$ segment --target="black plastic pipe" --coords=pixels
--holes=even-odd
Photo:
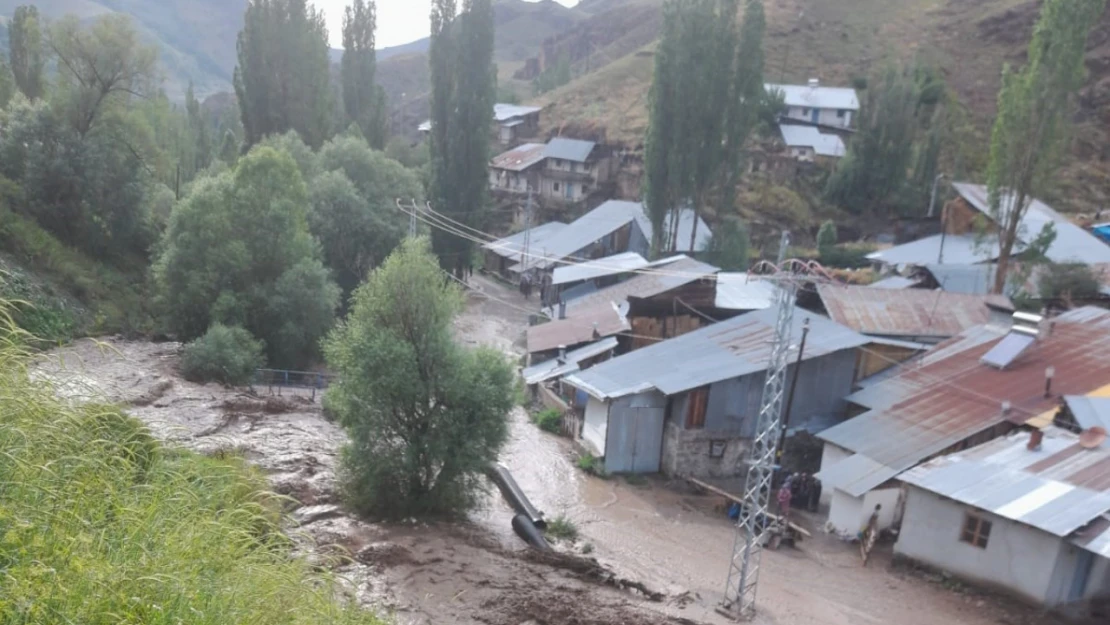
[[[525,516],[535,528],[542,530],[546,528],[546,522],[542,514],[532,505],[506,467],[499,463],[494,463],[489,468],[488,475],[498,487],[504,497],[517,514]],[[514,529],[517,521],[514,517]]]
[[[512,520],[512,527],[515,533],[527,543],[533,547],[543,551],[547,551],[551,549],[544,537],[540,529],[530,520],[526,514],[516,514]]]

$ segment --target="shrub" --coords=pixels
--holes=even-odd
[[[588,474],[603,478],[608,477],[604,469],[602,460],[587,452],[580,455],[576,461],[577,467]]]
[[[1099,279],[1090,266],[1082,263],[1067,263],[1063,264],[1049,263],[1037,280],[1037,285],[1041,298],[1047,300],[1063,299],[1078,300],[1092,299],[1099,295],[1101,284]]]
[[[561,515],[552,520],[548,521],[545,532],[546,535],[556,540],[564,540],[573,541],[578,538],[578,530],[575,524],[568,518],[564,515]]]
[[[249,383],[256,369],[264,365],[263,344],[242,328],[215,324],[203,336],[185,346],[181,364],[182,373],[189,380],[200,382],[214,381],[229,385],[243,385]]]
[[[533,421],[544,431],[557,434],[561,432],[562,426],[562,414],[557,409],[551,408],[547,408],[533,415]]]

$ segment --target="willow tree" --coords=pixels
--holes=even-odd
[[[1021,235],[1022,222],[1034,197],[1045,192],[1066,145],[1074,97],[1085,77],[1084,56],[1089,32],[1104,11],[1106,0],[1045,0],[1029,46],[1027,64],[1021,71],[1004,68],[1001,90],[998,96],[998,110],[992,133],[988,182],[991,214],[999,228],[999,256],[993,291],[1000,294],[1005,287],[1015,245]]]

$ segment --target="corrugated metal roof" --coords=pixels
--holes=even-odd
[[[532,246],[534,256],[523,263],[510,267],[511,271],[520,272],[531,268],[545,269],[562,261],[634,221],[648,241],[652,238],[652,226],[641,203],[619,200],[609,200],[573,222],[557,237],[553,237],[540,246]],[[687,209],[682,212],[678,226],[678,252],[690,251],[689,245],[695,221],[694,211]],[[694,250],[700,251],[713,234],[705,221],[697,217],[697,235]]]
[[[523,231],[484,245],[483,248],[494,252],[504,257],[518,256],[522,253],[526,232]],[[548,222],[531,229],[530,246],[534,249],[537,245],[542,246],[544,242],[563,230],[568,225],[561,222]]]
[[[581,363],[586,360],[603,354],[616,348],[619,341],[614,337],[610,337],[567,353],[564,359],[555,358],[529,367],[522,371],[522,376],[526,384],[535,384],[560,377],[578,371]]]
[[[782,91],[786,105],[803,107],[827,109],[838,109],[857,111],[860,107],[858,96],[854,89],[848,88],[829,87],[802,85],[789,85],[766,83],[765,88],[768,92],[775,91]]]
[[[867,457],[887,473],[900,473],[977,433],[1009,420],[1020,423],[1057,405],[1057,397],[1044,398],[1044,379],[1046,367],[1054,366],[1053,393],[1082,394],[1105,385],[1110,376],[1110,311],[1092,307],[1077,309],[1055,318],[1052,332],[1003,371],[980,363],[980,359],[1006,333],[996,328],[976,327],[924,354],[893,377],[851,395],[848,400],[871,410],[817,435],[823,440]],[[1007,415],[1002,412],[1002,402],[1010,402],[1011,410]],[[857,473],[853,479],[862,480],[869,476]]]
[[[1045,255],[1056,263],[1076,262],[1088,264],[1103,263],[1110,263],[1110,247],[1039,200],[1033,199],[1023,218],[1018,238],[1026,242],[1030,241],[1040,234],[1045,224],[1053,222],[1056,232],[1056,237]],[[953,187],[959,195],[975,208],[987,216],[991,217],[988,188],[986,186],[967,183],[953,183]],[[1007,214],[1014,201],[1008,193],[1002,200],[1002,213]]]
[[[565,160],[576,162],[586,162],[591,153],[596,146],[595,142],[557,137],[550,140],[547,145],[544,154],[545,157]]]
[[[930,273],[943,290],[948,292],[981,295],[989,293],[993,286],[997,265],[991,264],[947,264],[939,265],[934,263],[925,265],[926,270]]]
[[[1013,311],[1013,304],[1007,297],[993,295],[972,295],[920,289],[894,290],[857,286],[821,285],[817,290],[831,319],[864,334],[893,337],[907,336],[948,338],[972,327],[986,323],[992,319],[992,309]]]
[[[896,266],[907,265],[923,266],[932,263],[938,263],[943,245],[943,264],[969,265],[994,261],[999,255],[997,241],[981,241],[971,235],[949,235],[945,237],[938,234],[900,245],[877,251],[866,256],[870,260]]]
[[[920,283],[916,280],[909,278],[895,275],[877,281],[867,285],[870,288],[897,290],[912,288]]]
[[[545,145],[536,143],[526,143],[502,153],[492,159],[489,167],[510,171],[522,171],[541,162],[544,158]]]
[[[632,352],[598,365],[586,371],[567,377],[566,382],[600,399],[616,398],[654,388],[667,395],[671,395],[716,382],[763,371],[768,365],[777,312],[774,308],[742,315]],[[855,348],[866,343],[866,338],[823,317],[798,309],[794,317],[792,341],[800,341],[804,319],[810,319],[811,328],[802,360],[809,360],[842,350]]]
[[[1045,428],[1040,451],[1027,450],[1029,433],[1016,433],[955,454],[938,458],[907,472],[901,477],[902,481],[945,497],[1036,528],[1059,537],[1068,537],[1110,512],[1110,448],[1085,449],[1079,445],[1077,436],[1057,428]],[[1086,533],[1078,537],[1080,546],[1110,558],[1110,548],[1096,537]]]
[[[777,288],[770,282],[759,278],[748,273],[717,273],[715,308],[730,310],[761,310],[771,307],[774,303]]]
[[[787,124],[780,124],[780,134],[785,144],[790,147],[811,147],[818,156],[843,157],[847,151],[841,138],[835,134],[821,133],[815,126]]]
[[[577,317],[552,321],[528,328],[526,335],[528,352],[533,353],[551,350],[564,346],[569,348],[584,343],[615,335],[630,329],[628,321],[614,305],[604,305],[581,311]]]
[[[1078,396],[1067,396],[1065,399],[1067,406],[1078,425],[1085,430],[1094,427],[1102,427],[1110,432],[1110,398],[1106,397]],[[1106,441],[1103,446],[1110,445],[1110,441]]]
[[[644,298],[656,296],[715,274],[719,268],[684,257],[659,268],[647,268],[633,277],[581,298],[567,302],[566,313],[568,317],[578,316],[583,311],[603,305],[624,304],[629,296]]]
[[[649,262],[636,252],[626,252],[600,259],[556,267],[553,272],[552,284],[557,285],[575,282],[604,276],[615,275],[644,268],[649,266]]]
[[[541,111],[543,107],[531,106],[526,106],[502,103],[495,103],[493,109],[493,116],[496,122],[504,122],[514,118],[527,116]]]

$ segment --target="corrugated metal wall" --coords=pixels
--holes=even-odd
[[[648,392],[621,398],[613,401],[609,409],[608,429],[606,437],[605,470],[611,473],[659,473],[666,397],[656,392]]]

